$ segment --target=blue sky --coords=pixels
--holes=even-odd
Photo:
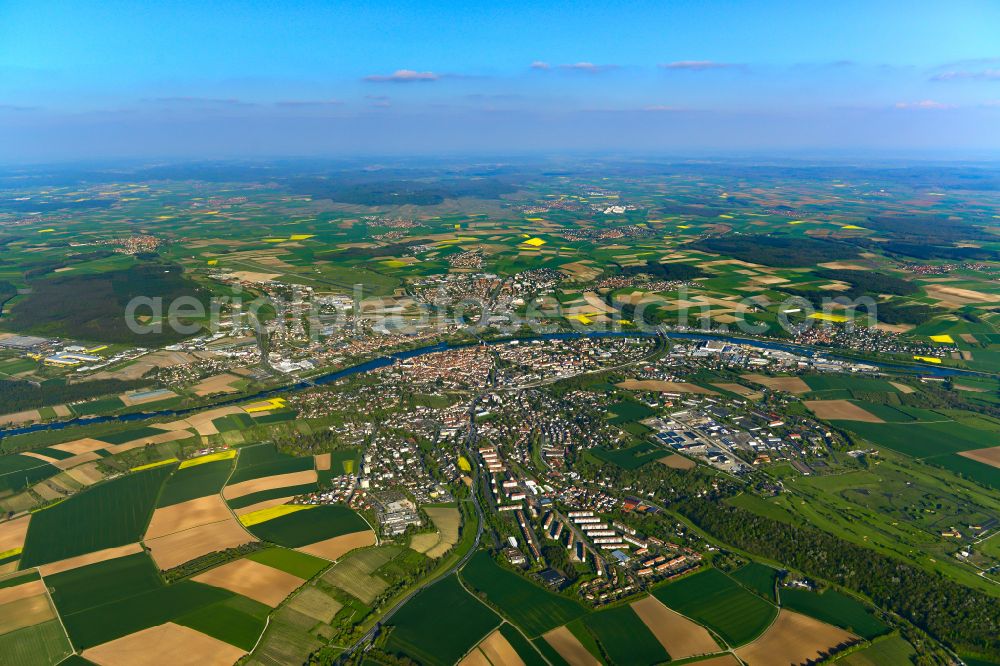
[[[1000,2],[767,2],[673,1],[613,3],[334,2],[65,2],[0,0],[0,161],[128,156],[209,157],[324,154],[570,151],[757,152],[989,153],[1000,150]]]

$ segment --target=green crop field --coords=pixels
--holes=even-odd
[[[848,630],[867,639],[871,639],[887,631],[888,627],[872,614],[857,600],[833,590],[826,590],[821,594],[799,589],[782,589],[780,593],[782,606]]]
[[[71,570],[47,577],[45,582],[52,590],[53,599],[75,648],[85,649],[137,631],[193,614],[199,609],[239,597],[232,592],[187,580],[166,586],[159,577],[152,561],[144,552]],[[245,624],[237,631],[245,632]]]
[[[626,399],[609,406],[608,422],[614,424],[619,425],[624,423],[640,421],[656,414],[655,410],[641,403],[631,400]]]
[[[153,509],[160,487],[172,471],[172,467],[166,466],[131,474],[94,486],[32,516],[22,555],[21,566],[28,567],[55,561],[94,551],[140,541]]]
[[[349,449],[345,450],[339,450],[331,452],[331,475],[336,476],[354,473],[357,471],[360,458],[360,451],[357,449]]]
[[[475,554],[461,571],[461,577],[467,584],[486,595],[489,602],[495,606],[530,637],[535,637],[584,615],[587,611],[578,603],[553,593],[500,566],[486,552],[482,551]]]
[[[619,664],[656,664],[668,661],[670,657],[660,643],[630,606],[625,605],[593,613],[584,617],[583,622],[613,662]]]
[[[1000,469],[956,454],[949,454],[925,458],[926,463],[943,468],[996,490],[1000,490]]]
[[[819,392],[835,390],[842,390],[872,392],[885,392],[898,393],[898,390],[885,380],[881,379],[839,374],[825,374],[823,375],[812,375],[803,377],[803,379],[813,392]]]
[[[270,607],[249,598],[238,595],[197,609],[174,619],[175,623],[184,625],[247,651],[251,650],[257,642],[265,626],[266,619],[271,611]]]
[[[273,444],[266,443],[241,447],[238,449],[239,453],[238,458],[237,470],[244,470],[259,465],[285,459],[291,457],[277,451],[276,447]]]
[[[59,472],[58,468],[49,463],[30,456],[18,455],[5,455],[0,458],[0,494],[11,491],[18,491],[31,484],[49,477]]]
[[[637,469],[648,462],[664,457],[668,454],[665,450],[651,443],[643,442],[624,449],[610,449],[599,447],[591,449],[592,454],[605,462],[609,462],[629,470]]]
[[[777,571],[771,567],[755,562],[751,562],[731,574],[731,577],[748,589],[757,593],[770,601],[775,602],[775,584],[777,576]]]
[[[114,602],[138,594],[159,588],[162,584],[157,568],[149,556],[143,553],[139,553],[47,576],[46,584],[53,589],[52,597],[60,613],[64,615],[80,612],[89,608]]]
[[[75,646],[79,648],[91,647],[137,631],[164,623],[186,615],[200,608],[220,602],[233,597],[233,592],[187,580],[175,584],[146,592],[98,607],[93,607],[81,612],[63,616],[63,621]]]
[[[50,666],[60,662],[73,652],[59,621],[54,619],[43,623],[20,629],[0,635],[0,664],[16,666]]]
[[[114,412],[125,407],[124,403],[117,397],[109,397],[91,401],[81,404],[73,405],[73,411],[79,416],[96,415]]]
[[[500,618],[484,604],[466,592],[455,576],[449,576],[417,594],[390,621],[391,630],[385,650],[406,655],[427,666],[451,666],[501,622]]]
[[[845,666],[892,666],[897,664],[904,666],[912,663],[911,657],[915,655],[915,650],[907,641],[897,635],[891,635],[873,642],[869,647],[851,653],[840,659],[835,663]]]
[[[270,548],[252,553],[246,558],[264,564],[307,580],[311,578],[329,566],[329,561],[296,551],[278,547],[279,548]]]
[[[231,414],[214,419],[212,422],[216,429],[221,433],[241,430],[252,427],[254,422],[250,415],[245,413]]]
[[[917,458],[923,458],[985,447],[984,432],[952,421],[929,423],[910,423],[906,424],[888,423],[872,423],[849,421],[833,421],[834,424],[851,431],[872,442],[876,446],[883,446]]]
[[[74,456],[75,454],[65,451],[48,447],[42,447],[44,448],[37,449],[33,452],[58,460],[63,460]]]
[[[344,534],[370,529],[364,519],[352,510],[344,506],[334,505],[324,505],[312,509],[294,512],[250,527],[251,532],[263,540],[291,548],[303,546]]]
[[[313,492],[318,489],[316,483],[310,483],[293,486],[289,486],[261,491],[230,500],[228,502],[229,506],[234,509],[242,508],[266,500],[299,495]]]
[[[285,474],[313,469],[313,457],[297,457],[285,456],[284,458],[255,465],[250,467],[237,466],[229,482],[229,486],[243,481],[275,475]]]
[[[777,612],[777,608],[744,588],[717,569],[709,569],[654,589],[653,595],[666,605],[715,631],[731,646],[743,645],[753,640],[769,625]]]
[[[252,479],[313,469],[313,457],[294,457],[277,452],[273,445],[263,444],[241,448],[237,460],[237,466],[229,482],[230,485]]]
[[[111,444],[121,444],[145,437],[150,437],[163,434],[163,430],[150,427],[140,427],[138,428],[133,428],[101,436],[100,439]]]
[[[165,482],[156,507],[163,507],[218,493],[224,485],[232,467],[232,459],[227,459],[196,465],[178,470]]]

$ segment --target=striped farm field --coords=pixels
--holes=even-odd
[[[245,644],[254,630],[248,630],[247,625],[252,623],[258,636],[263,628],[265,614],[255,604],[228,590],[187,580],[168,585],[162,581],[152,560],[143,552],[47,576],[46,583],[52,590],[52,597],[74,645],[79,650],[90,648],[175,620],[197,626],[199,630],[228,642]],[[213,607],[232,620],[231,628],[221,627],[211,618],[197,617],[199,610]],[[219,610],[224,606],[232,606],[226,612]]]
[[[186,467],[182,464],[165,483],[160,495],[157,506],[164,507],[202,497],[219,493],[230,473],[232,466],[232,459],[224,459]]]
[[[297,548],[335,537],[355,532],[370,530],[368,524],[356,513],[347,507],[335,505],[315,506],[311,511],[297,511],[253,525],[249,528],[252,533],[263,540],[291,548]]]
[[[391,619],[387,647],[389,651],[404,654],[427,666],[451,666],[501,623],[501,619],[484,604],[464,590],[456,577],[452,575],[424,589],[403,606]]]
[[[301,485],[285,486],[259,491],[228,500],[227,501],[230,507],[235,511],[246,508],[261,502],[287,497],[292,497],[313,492],[317,489],[316,483],[306,483]]]
[[[250,553],[246,558],[278,569],[307,580],[311,578],[330,565],[327,561],[307,554],[284,548],[276,547]]]
[[[771,567],[755,562],[751,562],[731,574],[731,577],[748,589],[759,594],[772,602],[775,602],[775,584],[778,572]]]
[[[311,456],[305,457],[294,457],[278,452],[273,444],[261,444],[240,448],[236,468],[228,485],[233,485],[246,481],[260,478],[314,469],[314,460]]]
[[[103,549],[120,546],[139,541],[149,520],[161,486],[172,471],[172,467],[159,467],[128,475],[91,487],[49,508],[36,512],[32,516],[23,550],[21,564],[22,568],[48,563]]]
[[[772,621],[777,613],[777,608],[760,597],[744,588],[725,574],[713,568],[686,577],[653,590],[653,595],[667,606],[713,630],[731,646],[739,646],[750,642],[760,635]]]
[[[664,648],[631,607],[626,605],[598,611],[584,617],[583,622],[587,629],[597,640],[605,652],[615,663],[640,665],[645,664],[656,664],[668,661],[670,657]]]
[[[391,545],[356,551],[344,557],[323,576],[324,581],[353,596],[366,604],[372,604],[375,600],[388,586],[388,582],[373,573],[379,568],[397,556],[404,549]]]
[[[461,577],[469,586],[486,595],[488,600],[530,637],[535,637],[584,615],[587,611],[579,603],[555,594],[500,566],[483,550],[474,555],[461,571]]]
[[[296,505],[282,504],[276,506],[251,512],[243,515],[239,517],[240,523],[246,527],[250,527],[300,511],[318,508],[314,505]]]
[[[851,597],[830,589],[820,594],[806,590],[794,589],[781,589],[782,606],[825,622],[848,630],[869,640],[889,631],[889,627],[868,611],[862,603]]]
[[[72,654],[72,649],[57,618],[49,621],[2,634],[0,638],[0,663],[22,666],[50,666],[59,662]]]

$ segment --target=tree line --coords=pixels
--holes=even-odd
[[[810,576],[830,581],[868,596],[878,605],[894,612],[956,650],[996,658],[1000,657],[1000,605],[997,598],[960,584],[944,577],[849,542],[812,527],[786,524],[724,503],[701,500],[691,500],[675,505],[679,511],[703,530],[736,547],[785,564]]]

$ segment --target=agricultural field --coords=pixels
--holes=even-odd
[[[142,538],[147,523],[151,515],[161,486],[173,470],[169,467],[160,467],[124,476],[92,487],[62,502],[33,514],[21,558],[21,568],[50,563],[93,552],[137,542]]]
[[[247,559],[255,561],[304,579],[310,579],[330,565],[327,561],[293,550],[277,547],[254,552],[247,556]]]
[[[453,547],[459,541],[459,530],[461,523],[461,515],[458,509],[454,507],[439,507],[425,506],[424,510],[430,518],[435,528],[435,532],[418,534],[412,536],[409,547],[432,558],[441,557]]]
[[[806,616],[791,612],[783,608],[778,613],[777,617],[760,638],[736,650],[736,654],[742,661],[750,666],[763,666],[774,663],[806,663],[855,644],[859,641],[858,637],[848,632]]]
[[[653,595],[668,607],[704,625],[716,633],[730,646],[740,646],[748,643],[760,635],[773,619],[777,612],[777,608],[744,588],[729,577],[716,569],[709,569],[653,589]]]
[[[658,664],[671,659],[665,649],[630,606],[620,606],[615,608],[599,611],[583,617],[583,625],[590,631],[601,647],[603,652],[615,663],[628,664]]]
[[[775,586],[778,572],[771,567],[755,562],[751,562],[730,574],[732,578],[748,589],[758,594],[772,602],[776,602]]]
[[[0,646],[4,647],[3,657],[11,663],[40,664],[53,664],[69,655],[72,651],[61,625],[44,583],[35,571],[25,574],[13,575],[0,578]]]
[[[655,597],[649,595],[629,605],[674,660],[718,652],[720,645],[705,628],[667,607]]]
[[[157,507],[164,507],[219,493],[225,484],[233,467],[231,459],[224,459],[192,466],[186,466],[182,463],[179,468],[166,482],[163,487],[158,500]]]
[[[501,623],[501,619],[487,606],[466,592],[455,576],[449,576],[420,592],[395,615],[388,626],[389,636],[385,650],[410,656],[422,663],[441,666],[448,666],[455,663],[493,629]]]
[[[529,637],[533,638],[584,615],[585,608],[572,600],[556,595],[512,572],[501,567],[485,552],[478,552],[461,571],[462,580],[473,589],[486,595],[487,600],[514,624],[523,630]]]
[[[904,664],[910,661],[915,652],[912,646],[903,639],[897,635],[890,635],[876,641],[866,648],[850,653],[835,662],[844,666],[880,666],[884,664]]]
[[[860,602],[834,590],[827,590],[818,594],[811,591],[785,588],[781,590],[781,601],[782,607],[813,617],[827,623],[844,628],[855,634],[870,640],[886,632],[889,628],[870,613]]]
[[[257,636],[263,628],[266,606],[241,597],[227,590],[187,580],[169,585],[163,583],[149,557],[139,553],[47,576],[46,581],[53,591],[52,596],[74,645],[79,650],[87,650],[169,622],[178,623],[188,622],[198,627],[197,633],[231,646],[233,641],[245,644],[255,628]],[[231,623],[216,623],[213,613],[202,610],[223,603]]]
[[[631,470],[641,467],[649,462],[661,459],[670,454],[662,448],[649,442],[641,442],[623,449],[615,449],[597,448],[593,449],[593,455],[600,459],[626,469]]]
[[[361,516],[347,507],[336,505],[318,506],[309,506],[304,510],[284,514],[277,517],[247,526],[248,530],[260,539],[329,560],[335,560],[354,549],[376,544],[375,534]]]

